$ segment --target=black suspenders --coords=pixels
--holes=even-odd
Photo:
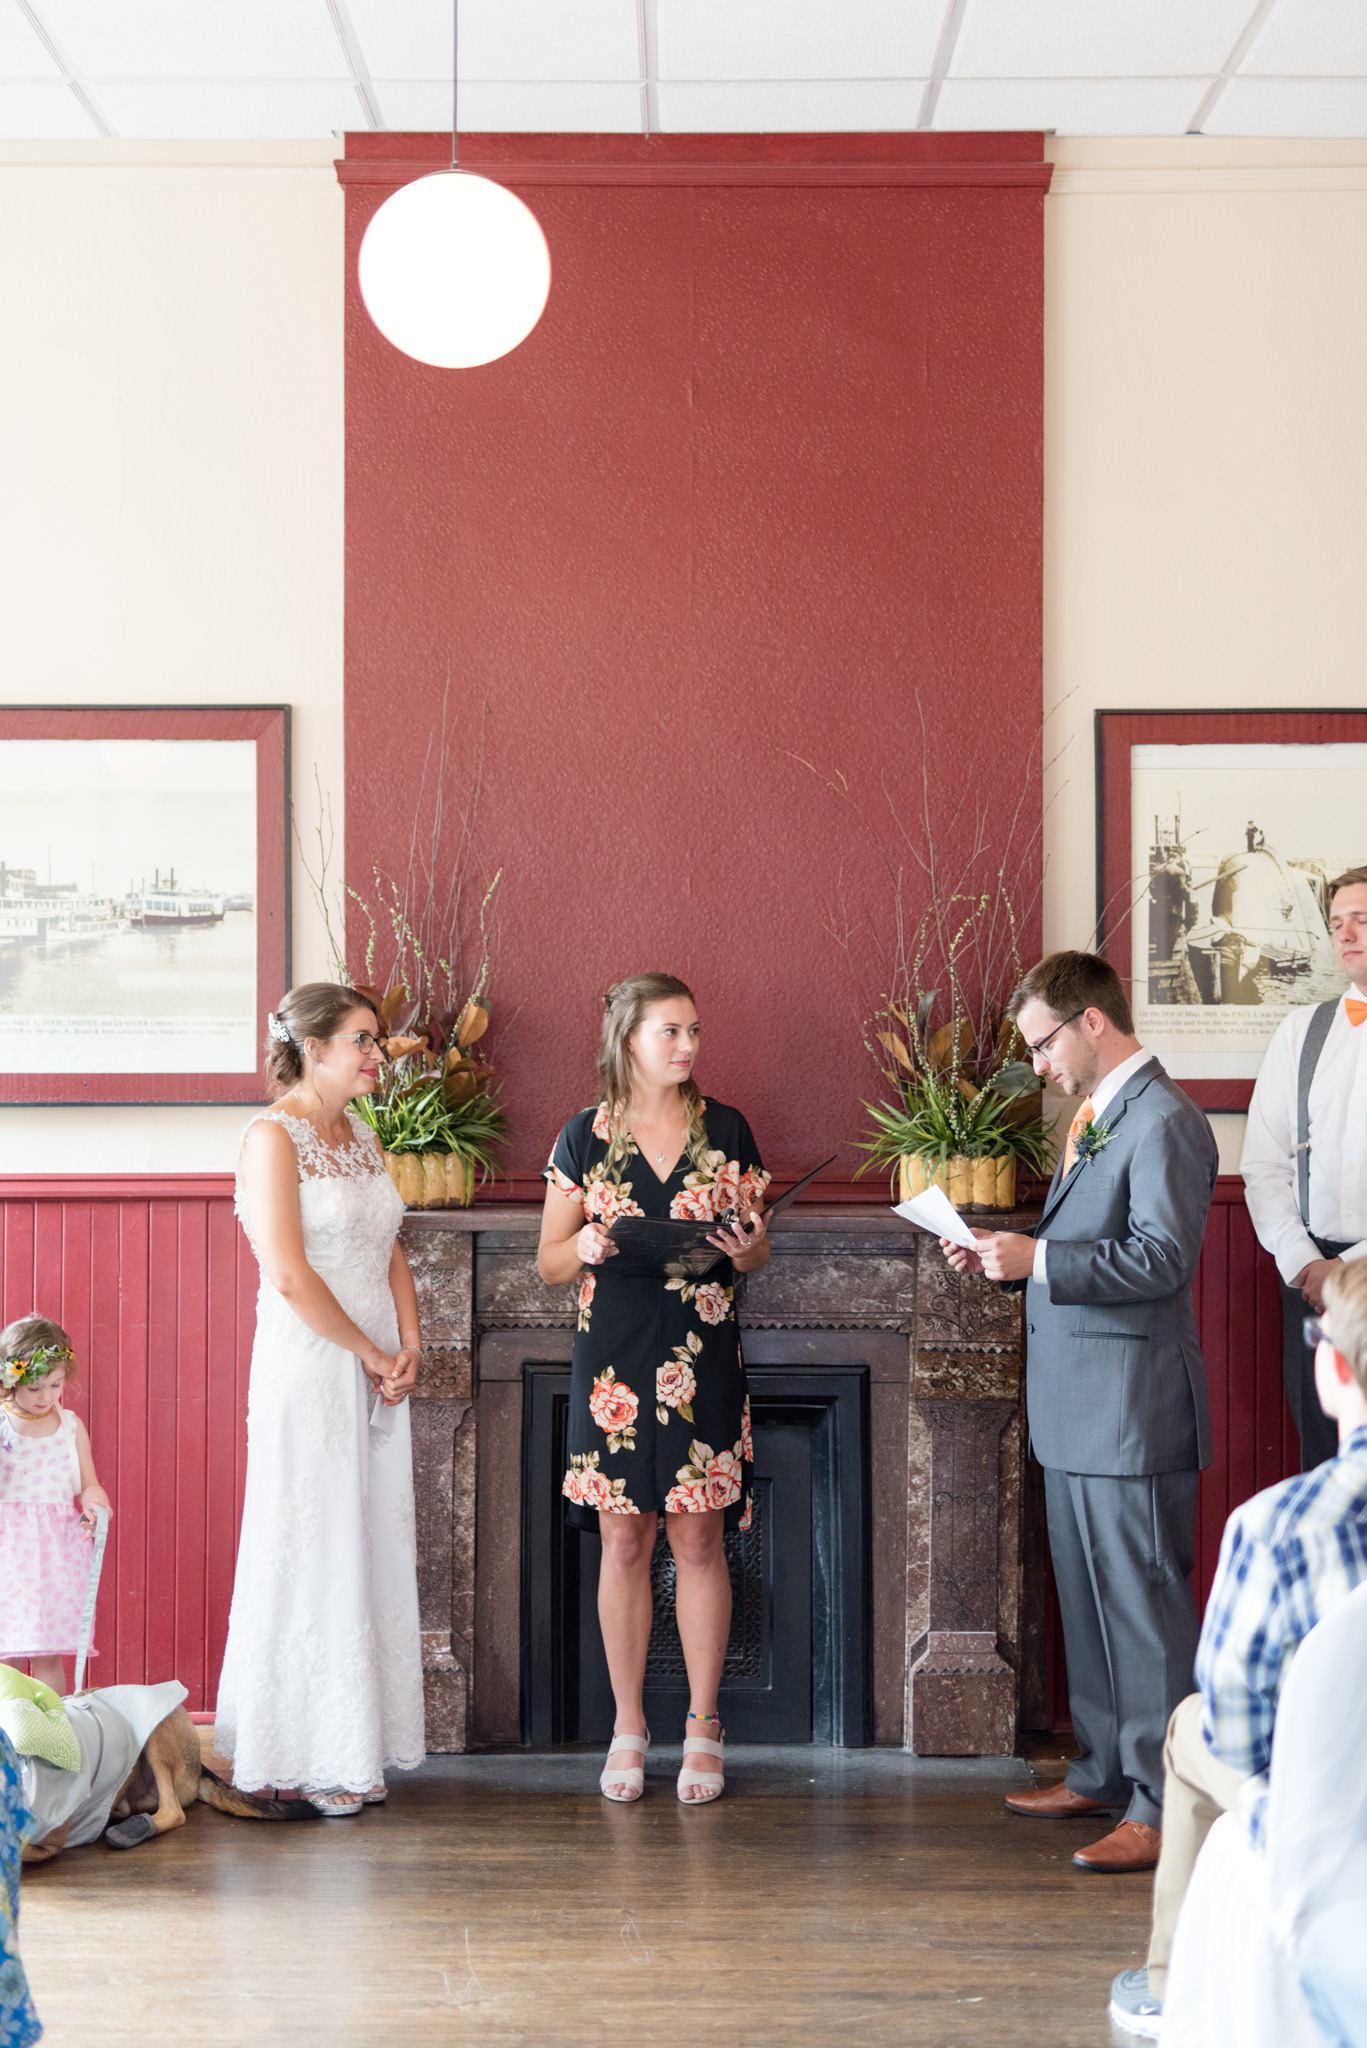
[[[1303,1224],[1309,1232],[1309,1172],[1310,1158],[1309,1097],[1314,1076],[1323,1047],[1339,1004],[1334,1000],[1317,1005],[1311,1016],[1299,1063],[1297,1097],[1297,1143],[1296,1150],[1299,1210]]]

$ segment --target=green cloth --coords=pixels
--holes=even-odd
[[[77,1738],[61,1698],[48,1686],[8,1665],[0,1664],[0,1727],[19,1756],[35,1756],[66,1771],[79,1772],[82,1761]]]

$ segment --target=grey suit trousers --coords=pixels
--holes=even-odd
[[[1050,1549],[1063,1623],[1072,1719],[1080,1755],[1067,1766],[1066,1783],[1077,1794],[1125,1809],[1124,1818],[1161,1829],[1164,1779],[1163,1748],[1169,1716],[1194,1687],[1193,1666],[1199,1630],[1190,1583],[1194,1554],[1194,1517],[1199,1474],[1190,1470],[1135,1477],[1079,1474],[1044,1468]]]

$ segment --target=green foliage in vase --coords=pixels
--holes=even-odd
[[[856,1178],[875,1165],[891,1169],[894,1192],[898,1165],[903,1155],[915,1155],[934,1166],[944,1166],[952,1157],[1012,1158],[1033,1174],[1045,1176],[1052,1168],[1053,1126],[1045,1126],[1036,1114],[1022,1115],[1022,1109],[1038,1091],[1030,1069],[1028,1089],[1021,1087],[1020,1061],[1004,1066],[986,1087],[969,1092],[966,1084],[948,1074],[927,1077],[919,1084],[906,1084],[896,1104],[864,1102],[871,1121],[871,1132],[857,1147],[869,1155],[857,1171]]]
[[[498,1150],[508,1134],[511,1122],[490,1088],[479,1087],[453,1102],[446,1084],[448,1077],[419,1065],[411,1054],[389,1062],[373,1095],[357,1097],[353,1107],[375,1132],[385,1152],[455,1154],[478,1170],[481,1180],[492,1180],[498,1168]]]

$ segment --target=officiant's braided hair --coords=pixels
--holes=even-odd
[[[610,1138],[606,1164],[610,1171],[630,1145],[629,1115],[634,1076],[629,1043],[652,1004],[678,998],[697,1004],[691,990],[681,979],[661,973],[643,973],[623,979],[604,994],[604,1015],[597,1063],[601,1100],[607,1104]],[[687,1118],[687,1153],[696,1167],[707,1147],[703,1096],[691,1076],[679,1086]]]
[[[300,1079],[304,1071],[304,1049],[307,1039],[327,1039],[337,1032],[349,1014],[358,1009],[374,1010],[368,998],[348,985],[316,982],[301,985],[288,992],[269,1020],[267,1067],[270,1077],[283,1092]]]

